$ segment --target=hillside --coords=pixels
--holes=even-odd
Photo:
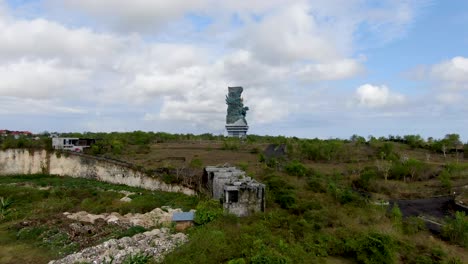
[[[267,185],[267,212],[240,219],[232,216],[213,213],[213,221],[201,223],[188,231],[190,242],[183,245],[166,257],[165,263],[388,263],[468,263],[468,220],[465,214],[455,212],[452,208],[443,208],[445,217],[437,217],[436,213],[422,216],[443,224],[440,235],[429,231],[421,218],[406,215],[405,208],[392,207],[396,200],[416,199],[456,194],[456,200],[468,204],[468,161],[466,149],[453,134],[438,140],[424,140],[417,136],[393,137],[376,139],[354,136],[349,140],[332,139],[328,140],[250,136],[244,141],[209,135],[173,135],[162,133],[136,133],[87,134],[86,137],[100,138],[97,145],[87,151],[91,154],[126,161],[137,165],[146,170],[165,168],[176,170],[182,167],[200,175],[204,166],[230,164],[245,170],[248,174]],[[206,207],[201,202],[198,207],[209,212],[216,212],[216,208]],[[22,143],[24,147],[42,147],[39,143],[28,145],[27,140]],[[165,177],[168,182],[182,181],[179,177]],[[6,144],[3,140],[3,147],[14,147],[13,143]]]

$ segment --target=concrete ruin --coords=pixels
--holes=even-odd
[[[222,166],[209,166],[205,168],[203,178],[203,184],[213,199],[220,200],[225,210],[226,211],[240,217],[248,216],[256,212],[264,211],[265,207],[265,185],[258,182],[247,176],[245,172],[234,167]]]

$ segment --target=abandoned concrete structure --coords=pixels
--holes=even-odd
[[[228,212],[241,217],[250,215],[255,212],[264,211],[265,207],[265,185],[258,182],[251,178],[246,176],[245,172],[234,167],[216,166],[209,166],[205,168],[203,179],[203,183],[206,188],[213,199],[221,200],[219,201],[222,202],[224,209]]]
[[[72,138],[54,137],[56,138],[52,138],[52,145],[53,149],[62,150],[67,150],[77,152],[83,152],[84,148],[89,148],[91,145],[96,143],[96,139],[80,138]]]

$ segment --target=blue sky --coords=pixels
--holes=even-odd
[[[163,131],[177,133],[224,133],[226,107],[224,100],[228,86],[244,86],[244,103],[251,108],[247,115],[251,133],[315,138],[348,138],[353,134],[378,136],[416,134],[440,138],[449,133],[457,133],[468,141],[468,30],[468,2],[462,0],[444,1],[342,0],[310,1],[262,0],[242,1],[188,0],[184,1],[142,0],[44,0],[40,1],[0,0],[0,125],[0,129],[43,131]]]

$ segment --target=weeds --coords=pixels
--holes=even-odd
[[[7,197],[8,198],[0,197],[0,221],[4,220],[8,215],[11,211],[11,207],[13,203],[13,201],[12,199]]]
[[[468,216],[466,216],[464,212],[455,212],[455,219],[447,219],[445,224],[442,229],[442,236],[452,242],[460,245],[464,247],[468,247]]]

